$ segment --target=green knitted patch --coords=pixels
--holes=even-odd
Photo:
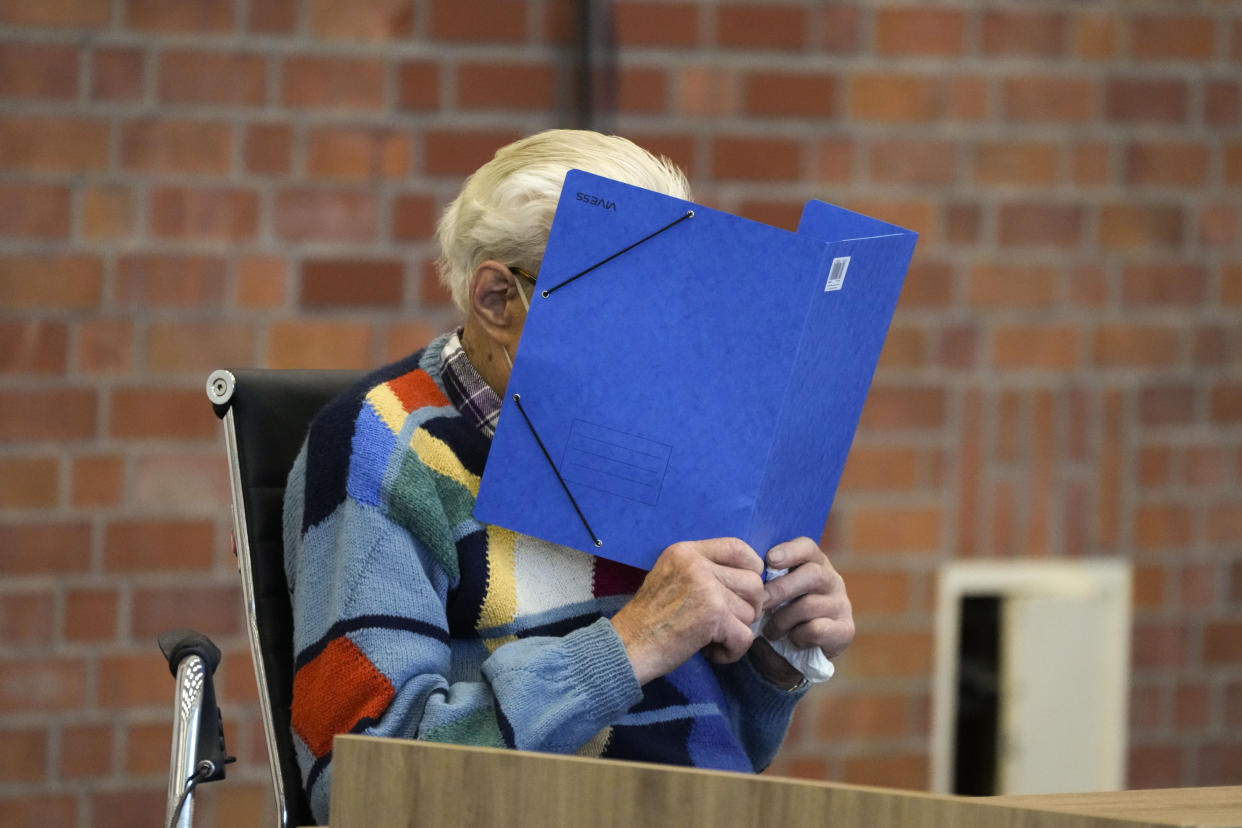
[[[456,545],[451,531],[456,524],[452,514],[446,514],[444,503],[451,503],[450,512],[458,512],[456,502],[460,496],[442,500],[446,495],[446,482],[462,492],[467,500],[472,500],[468,491],[427,468],[412,452],[406,452],[389,493],[388,511],[391,518],[424,542],[428,550],[454,582],[460,578]]]
[[[422,737],[429,741],[487,747],[506,748],[491,705],[484,708],[475,710],[462,718],[429,730]]]

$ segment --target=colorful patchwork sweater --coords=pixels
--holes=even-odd
[[[638,588],[644,572],[473,520],[472,509],[490,445],[489,434],[452,405],[442,374],[446,335],[404,361],[382,369],[329,404],[315,419],[289,478],[285,502],[285,563],[293,602],[295,662],[292,729],[307,792],[316,820],[327,822],[333,735],[345,732],[660,762],[741,771],[758,771],[768,764],[783,738],[799,694],[782,691],[759,676],[746,660],[719,668],[696,656],[669,675],[639,687],[621,641],[608,620]]]

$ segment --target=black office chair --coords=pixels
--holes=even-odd
[[[364,376],[358,371],[249,370],[237,371],[217,370],[208,378],[207,393],[217,415],[223,420],[233,505],[233,535],[244,594],[248,632],[270,762],[280,828],[314,824],[296,760],[290,725],[293,673],[292,609],[283,565],[282,510],[286,478],[313,417],[324,404]]]

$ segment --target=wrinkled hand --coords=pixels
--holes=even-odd
[[[813,540],[803,537],[774,546],[767,554],[767,563],[771,568],[790,570],[784,575],[770,580],[765,586],[765,609],[784,605],[771,614],[762,632],[768,639],[775,640],[785,636],[798,648],[819,647],[829,659],[839,656],[852,642],[855,632],[852,610],[842,578],[833,567],[828,558]]]
[[[668,673],[702,649],[713,662],[726,663],[736,661],[746,654],[754,638],[748,626],[758,618],[766,597],[762,577],[763,563],[756,551],[736,537],[676,543],[664,550],[632,599],[611,620],[626,648],[640,685]]]

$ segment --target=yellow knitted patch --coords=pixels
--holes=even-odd
[[[465,487],[476,498],[481,479],[467,470],[450,447],[438,438],[433,436],[424,429],[420,428],[414,431],[410,443],[410,448],[427,467]]]
[[[515,572],[515,549],[516,533],[490,524],[487,528],[488,554],[488,582],[476,629],[481,631],[512,623],[516,617],[517,605],[517,588]],[[487,639],[485,642],[491,651],[512,638],[510,636],[502,639]]]
[[[399,433],[407,413],[398,397],[387,384],[380,384],[369,391],[366,397],[367,401],[392,433]]]

